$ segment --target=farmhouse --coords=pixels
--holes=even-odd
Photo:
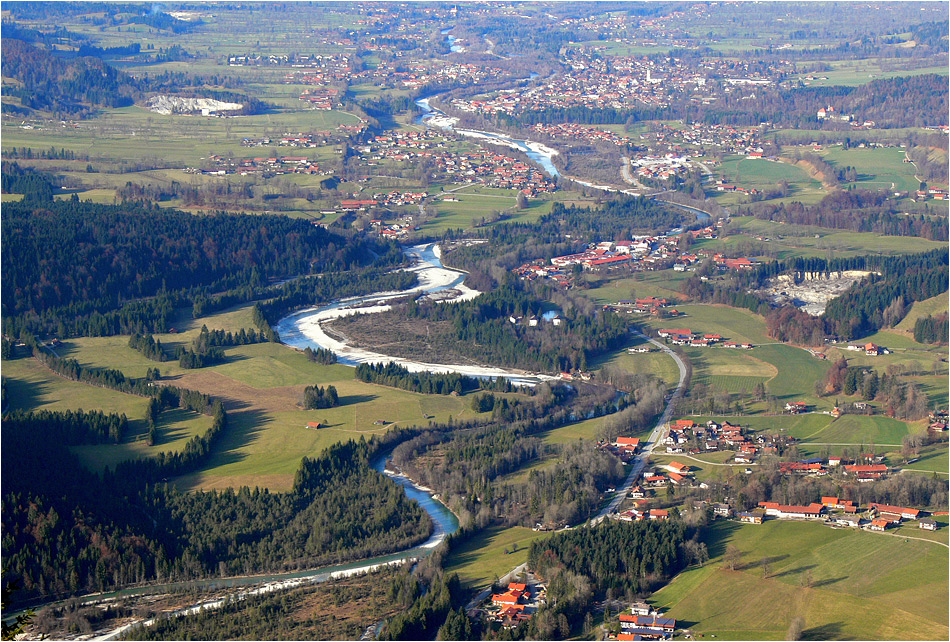
[[[789,505],[782,505],[775,502],[759,502],[759,506],[765,509],[767,515],[779,518],[792,519],[821,519],[824,508],[821,504],[813,503],[807,506]]]
[[[882,515],[893,515],[898,517],[898,521],[901,519],[907,519],[914,520],[918,519],[921,511],[917,509],[908,508],[876,503],[869,503],[869,509],[875,510]]]
[[[739,513],[739,518],[741,522],[755,524],[762,524],[765,514],[765,509],[760,508],[749,511]]]
[[[623,437],[618,437],[614,443],[615,447],[625,452],[631,453],[635,453],[639,447],[640,440],[639,438]]]
[[[938,528],[937,522],[933,519],[927,518],[919,521],[919,528],[934,531],[936,531]]]

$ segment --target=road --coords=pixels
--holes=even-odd
[[[649,188],[638,181],[633,175],[630,170],[630,158],[626,157],[622,157],[621,173],[623,181],[628,184],[632,185],[638,189],[648,193],[651,189]]]
[[[681,358],[671,349],[666,345],[635,330],[638,335],[652,343],[671,356],[676,363],[679,370],[679,381],[675,390],[658,422],[635,460],[630,473],[624,483],[617,491],[614,497],[606,507],[595,517],[590,521],[590,525],[595,526],[605,519],[608,514],[617,510],[644,469],[654,449],[666,431],[676,401],[683,396],[686,373],[686,367]]]
[[[473,598],[466,606],[466,612],[472,611],[474,609],[486,599],[491,594],[491,587],[489,586],[488,588],[484,589]],[[524,563],[511,570],[508,574],[501,578],[499,578],[499,584],[504,587],[523,571],[527,568],[527,564]]]

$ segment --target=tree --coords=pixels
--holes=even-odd
[[[791,622],[787,631],[785,640],[794,641],[801,640],[805,622],[803,617],[797,615]]]
[[[726,549],[725,554],[723,559],[725,567],[731,570],[736,570],[741,561],[742,553],[738,547],[734,544],[729,544]]]
[[[519,191],[516,198],[516,205],[518,210],[523,210],[528,208],[528,200],[523,191]]]

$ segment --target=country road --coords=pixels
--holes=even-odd
[[[681,358],[671,349],[666,345],[635,330],[635,333],[652,343],[671,356],[676,363],[679,370],[679,380],[676,388],[654,429],[644,445],[640,454],[636,459],[630,473],[624,483],[617,491],[610,503],[601,510],[599,514],[590,521],[590,526],[595,526],[605,519],[607,515],[616,510],[625,498],[645,467],[653,451],[665,432],[676,402],[683,395],[686,375],[686,368]]]

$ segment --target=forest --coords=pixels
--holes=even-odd
[[[371,321],[356,315],[336,320],[332,327],[344,328],[347,335],[363,341],[377,341],[380,328],[384,328],[390,345],[386,348],[391,355],[402,357],[418,357],[416,344],[422,341],[432,349],[432,358],[450,359],[467,358],[494,365],[513,367],[531,371],[556,372],[586,370],[588,358],[616,347],[627,335],[626,321],[614,313],[600,310],[588,315],[565,311],[561,326],[543,322],[535,326],[511,323],[510,317],[540,316],[544,304],[540,297],[526,290],[521,283],[510,279],[500,287],[473,300],[447,305],[416,301],[394,306],[392,310],[374,315]],[[420,327],[426,334],[424,339],[418,335]],[[408,324],[398,325],[408,319]]]
[[[357,365],[354,376],[360,381],[393,387],[425,394],[463,394],[473,390],[484,389],[497,390],[503,392],[511,392],[514,388],[508,379],[500,378],[493,380],[481,379],[454,373],[410,372],[407,368],[394,362],[372,364],[364,363]]]
[[[17,600],[68,595],[141,583],[312,567],[401,550],[427,538],[432,525],[422,508],[407,499],[400,487],[369,467],[371,446],[362,441],[337,444],[314,459],[304,458],[289,494],[246,488],[207,492],[181,492],[165,483],[150,483],[138,465],[125,465],[101,475],[85,470],[65,443],[54,438],[45,415],[25,415],[5,418],[3,458],[3,552],[6,576],[21,582]],[[88,433],[104,422],[93,416]],[[38,437],[48,445],[43,450],[33,447]]]
[[[61,337],[167,332],[172,311],[195,295],[249,286],[255,291],[273,279],[330,270],[337,272],[403,258],[387,244],[356,237],[349,239],[298,219],[272,215],[254,216],[223,214],[200,217],[181,212],[140,205],[102,205],[57,200],[39,206],[29,203],[6,203],[3,209],[2,228],[4,243],[2,247],[4,334],[18,337],[24,329],[36,334],[53,333]]]

